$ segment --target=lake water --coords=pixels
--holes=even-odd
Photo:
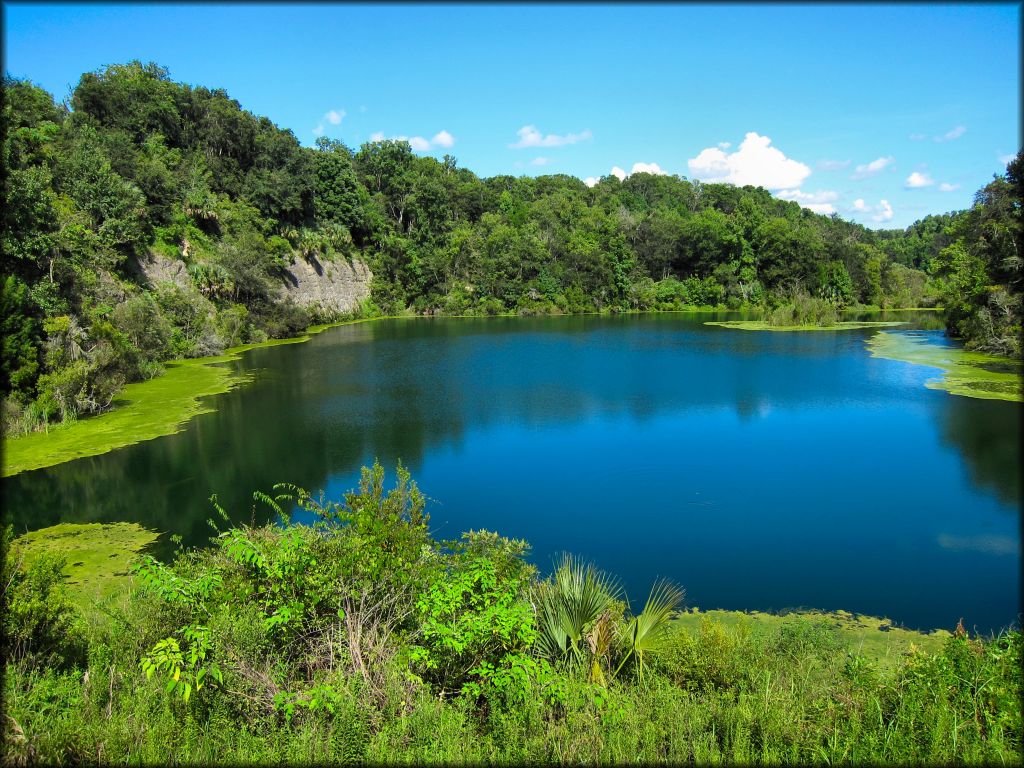
[[[618,575],[638,608],[656,577],[667,576],[686,588],[688,604],[707,609],[841,609],[890,618],[911,628],[953,628],[958,620],[985,633],[1017,621],[1020,608],[1020,404],[964,398],[924,387],[936,369],[869,357],[864,344],[875,330],[804,333],[749,332],[702,325],[707,313],[596,317],[387,320],[329,329],[306,343],[254,350],[232,365],[257,372],[254,383],[215,399],[216,411],[194,418],[181,433],[4,480],[5,508],[17,531],[64,522],[135,520],[198,545],[208,540],[212,493],[237,521],[267,521],[266,508],[253,506],[251,492],[285,480],[339,499],[376,456],[389,469],[401,458],[430,501],[431,526],[437,538],[455,538],[464,530],[486,528],[532,543],[532,560],[546,573],[559,552],[569,550]]]

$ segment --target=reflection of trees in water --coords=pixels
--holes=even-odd
[[[1020,464],[1021,456],[1021,437],[1020,408],[1018,404],[947,395],[935,399],[943,443],[956,449],[963,458],[972,483],[983,491],[994,492],[1001,502],[1018,509],[1022,497]]]
[[[208,499],[213,492],[236,522],[271,520],[270,511],[253,503],[251,492],[285,480],[317,491],[333,477],[353,475],[361,465],[379,458],[389,470],[399,458],[414,470],[433,447],[461,443],[467,431],[508,423],[531,428],[573,423],[591,416],[628,416],[642,422],[668,410],[730,408],[749,418],[769,407],[800,407],[810,400],[850,395],[850,383],[863,375],[863,334],[769,334],[704,329],[700,315],[688,322],[673,316],[646,317],[395,321],[345,327],[326,332],[305,344],[256,350],[243,359],[245,367],[259,369],[256,383],[216,398],[215,411],[195,418],[181,433],[4,480],[4,506],[17,531],[63,522],[132,521],[182,536],[187,545],[203,544],[212,532],[205,521],[215,515]],[[1015,463],[1020,434],[1006,430],[1004,405],[971,401],[979,409],[947,407],[940,416],[947,439],[960,448],[982,485],[992,484],[1004,499],[1019,500]],[[905,397],[898,388],[871,397]]]

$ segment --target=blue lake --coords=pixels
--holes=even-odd
[[[667,576],[686,588],[688,605],[740,609],[835,608],[885,617],[914,628],[954,627],[958,620],[985,633],[1018,621],[1020,608],[1020,404],[957,397],[923,386],[936,369],[870,357],[864,343],[876,330],[802,333],[748,332],[704,325],[707,313],[597,317],[387,320],[329,329],[307,343],[254,350],[232,365],[257,372],[254,383],[213,400],[217,411],[194,418],[181,433],[4,480],[5,510],[18,531],[66,521],[134,520],[201,545],[208,537],[212,493],[237,521],[266,522],[268,511],[253,504],[251,492],[285,480],[337,498],[357,483],[360,468],[377,458],[390,469],[400,458],[429,499],[430,525],[438,538],[456,538],[463,530],[486,528],[532,543],[532,560],[545,572],[562,550],[579,554],[621,578],[631,599],[641,604],[656,576]],[[939,331],[925,331],[935,343],[945,343]]]

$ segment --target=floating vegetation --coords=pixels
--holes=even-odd
[[[129,569],[134,559],[158,538],[159,532],[146,529],[135,523],[121,522],[106,524],[95,523],[83,524],[64,523],[24,534],[13,541],[11,555],[15,558],[23,557],[26,564],[43,554],[54,554],[66,559],[63,572],[67,578],[68,596],[75,605],[81,608],[87,608],[121,590],[131,578]]]
[[[741,330],[758,331],[778,331],[782,332],[803,331],[831,331],[850,330],[877,327],[906,325],[906,322],[892,321],[841,321],[825,325],[809,324],[781,325],[775,325],[762,320],[734,320],[730,321],[708,321],[703,324]]]
[[[866,342],[872,356],[940,369],[942,375],[924,382],[928,388],[945,390],[952,394],[985,399],[995,399],[1024,402],[1024,387],[1022,383],[1022,366],[1020,362],[951,345],[934,343],[931,336],[910,332],[879,332]]]
[[[178,432],[195,416],[213,411],[212,405],[201,402],[201,398],[224,393],[251,380],[253,375],[240,373],[224,365],[239,359],[240,355],[250,349],[303,342],[324,329],[347,323],[312,326],[304,335],[287,339],[275,339],[233,348],[218,356],[167,362],[164,374],[146,381],[129,384],[114,398],[111,411],[52,427],[47,431],[4,439],[2,476],[6,477],[84,457],[99,455],[109,451]]]

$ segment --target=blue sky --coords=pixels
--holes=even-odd
[[[875,227],[904,227],[925,215],[968,207],[976,190],[1001,171],[1020,145],[1020,5],[977,5],[564,5],[135,5],[4,3],[5,70],[66,98],[82,73],[135,58],[167,65],[174,80],[226,89],[243,107],[293,131],[302,144],[312,145],[319,132],[355,147],[376,137],[407,137],[420,154],[450,155],[481,175],[567,173],[586,179],[644,169],[712,181],[762,184],[777,195]]]

